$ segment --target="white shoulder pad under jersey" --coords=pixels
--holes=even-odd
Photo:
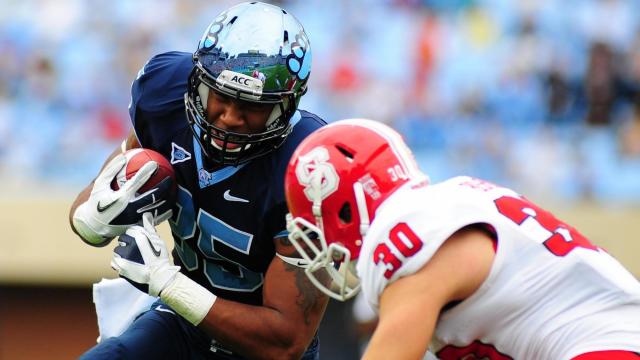
[[[468,225],[478,223],[493,223],[498,214],[492,199],[505,195],[518,196],[514,191],[469,177],[457,177],[434,185],[422,186],[410,183],[401,188],[383,203],[376,214],[375,219],[364,240],[359,259],[357,269],[365,296],[374,308],[378,308],[378,298],[386,286],[401,277],[415,273],[425,265],[441,245],[455,232]]]

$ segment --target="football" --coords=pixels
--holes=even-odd
[[[171,177],[172,187],[174,190],[176,183],[174,169],[168,160],[161,154],[153,150],[141,148],[127,150],[124,154],[127,160],[126,165],[115,177],[111,184],[112,190],[118,190],[128,179],[132,178],[139,169],[145,164],[150,161],[154,161],[158,163],[158,168],[149,179],[137,192],[141,194],[151,189],[167,177]]]

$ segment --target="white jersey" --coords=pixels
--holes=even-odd
[[[413,274],[424,266],[446,239],[464,226],[479,223],[488,224],[497,235],[497,251],[489,276],[473,295],[441,314],[435,329],[433,351],[442,359],[457,359],[473,354],[476,358],[497,359],[568,359],[583,353],[600,350],[626,350],[640,352],[640,283],[613,258],[604,251],[592,245],[574,229],[511,190],[469,177],[458,177],[435,185],[421,186],[406,184],[381,205],[363,243],[357,267],[365,297],[374,308],[378,308],[378,299],[385,287],[401,277]],[[378,260],[374,263],[374,252]]]

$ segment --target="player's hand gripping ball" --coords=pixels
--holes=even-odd
[[[167,159],[160,153],[149,149],[138,148],[129,150],[124,153],[126,160],[126,165],[116,175],[111,184],[111,187],[114,191],[120,189],[126,181],[131,179],[143,165],[150,161],[155,161],[158,166],[154,173],[151,176],[137,191],[138,195],[144,193],[161,184],[165,179],[170,178],[171,186],[171,191],[166,195],[175,195],[175,175],[173,167]]]
[[[131,180],[140,169],[148,163],[152,161],[156,163],[157,167],[146,182],[139,187],[135,193],[135,198],[139,204],[131,208],[128,207],[121,215],[123,222],[129,224],[141,223],[142,215],[145,211],[153,214],[155,226],[171,216],[171,210],[175,202],[176,188],[176,182],[174,169],[168,160],[160,153],[150,149],[139,148],[129,150],[124,153],[126,164],[116,175],[111,183],[111,188],[116,191],[123,187],[127,181]]]
[[[107,164],[95,180],[89,199],[77,208],[73,217],[73,225],[79,235],[89,244],[95,246],[105,246],[116,236],[123,234],[129,226],[142,224],[142,215],[147,212],[152,214],[155,226],[171,217],[176,195],[176,182],[174,170],[168,160],[161,154],[149,149],[132,149],[116,156]]]

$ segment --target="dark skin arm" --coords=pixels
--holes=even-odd
[[[251,306],[218,298],[199,327],[213,337],[233,350],[251,359],[299,359],[309,344],[318,327],[328,302],[328,297],[314,287],[305,274],[303,269],[286,263],[278,257],[274,257],[265,275],[263,291],[263,306]],[[286,238],[276,239],[276,251],[285,256],[295,256],[295,250]]]
[[[70,208],[69,215],[69,223],[72,230],[77,234],[76,230],[73,225],[72,220],[74,214],[78,206],[87,201],[93,188],[95,179],[80,192],[72,204]],[[125,140],[125,150],[133,149],[141,147],[137,139],[133,130],[132,129]],[[119,154],[123,152],[122,146],[118,146],[109,156],[105,161],[101,169],[102,170],[109,161]]]

